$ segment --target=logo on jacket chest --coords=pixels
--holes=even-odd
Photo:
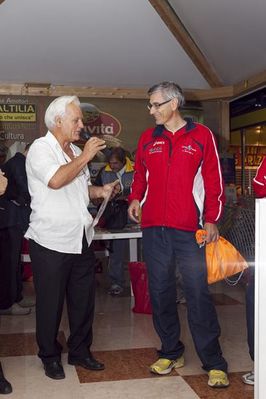
[[[192,154],[190,155],[194,155],[196,153],[196,149],[194,148],[190,145],[182,145],[181,150],[182,152]]]
[[[156,141],[152,144],[154,145],[149,149],[149,154],[160,153],[163,151],[163,145],[166,143],[163,141]]]

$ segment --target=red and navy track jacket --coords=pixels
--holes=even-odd
[[[259,198],[266,197],[266,157],[264,157],[264,158],[257,170],[256,175],[253,180],[253,185],[254,191],[257,197]]]
[[[213,133],[204,125],[188,120],[186,125],[175,133],[174,135],[166,130],[163,125],[148,129],[140,136],[136,157],[134,176],[129,201],[136,199],[142,202],[142,227],[162,226],[189,231],[195,231],[206,222],[217,223],[222,213],[224,201],[224,187],[219,158]]]

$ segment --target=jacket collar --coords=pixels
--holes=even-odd
[[[164,125],[157,125],[154,130],[152,136],[154,138],[162,136],[163,132],[165,129]],[[190,132],[190,131],[196,127],[196,126],[192,119],[190,118],[183,118],[185,119],[187,123],[185,127],[186,129],[186,133]]]

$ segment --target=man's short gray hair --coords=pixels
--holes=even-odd
[[[172,81],[165,81],[158,84],[153,85],[148,91],[148,95],[150,96],[154,93],[158,91],[162,92],[163,96],[166,100],[170,99],[177,98],[178,100],[179,107],[181,107],[185,104],[185,100],[182,89],[179,85]]]
[[[56,117],[64,117],[66,113],[66,106],[72,103],[77,104],[75,105],[80,106],[80,102],[77,96],[61,96],[52,101],[46,110],[44,119],[46,126],[48,130],[52,130],[55,126],[56,121]]]

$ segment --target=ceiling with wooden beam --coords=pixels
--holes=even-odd
[[[70,91],[83,95],[123,98],[145,98],[147,88],[155,83],[165,80],[174,80],[184,89],[190,99],[230,98],[253,90],[266,84],[266,26],[265,22],[266,8],[265,0],[163,0],[77,0],[73,1],[57,0],[38,1],[34,0],[0,0],[0,94],[42,94],[59,95]]]

